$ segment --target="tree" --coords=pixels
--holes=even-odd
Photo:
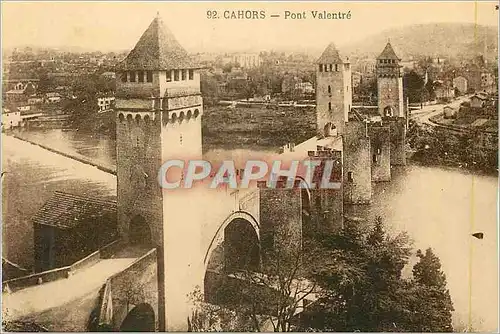
[[[411,307],[414,314],[413,330],[417,332],[453,332],[452,321],[452,313],[454,309],[449,292],[446,286],[446,277],[442,270],[439,258],[433,253],[431,248],[427,248],[424,255],[419,249],[416,254],[420,261],[413,266],[413,278],[415,285],[412,291],[419,296]]]
[[[337,331],[405,331],[405,325],[398,322],[403,312],[400,305],[400,295],[404,288],[405,281],[401,278],[401,272],[408,260],[410,253],[409,240],[405,232],[394,237],[386,235],[381,218],[377,218],[372,229],[364,231],[359,227],[359,223],[347,222],[341,234],[337,237],[323,236],[322,245],[327,260],[316,273],[315,277],[323,290],[318,307],[307,316],[315,318],[317,322],[313,322],[315,329]]]
[[[204,100],[204,103],[208,105],[208,106],[212,106],[216,104],[219,100],[218,83],[215,77],[210,75],[204,74],[202,74],[200,83],[202,95]]]
[[[422,102],[422,99],[424,95],[424,81],[414,70],[404,74],[403,79],[403,83],[404,89],[409,99],[410,103],[418,103]]]

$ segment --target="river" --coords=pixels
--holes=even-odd
[[[392,182],[375,184],[373,202],[370,206],[350,207],[351,213],[373,219],[377,216],[381,216],[393,232],[406,231],[414,241],[415,249],[432,247],[441,260],[456,311],[455,317],[466,324],[471,308],[474,327],[483,331],[497,330],[498,312],[498,282],[497,223],[496,219],[498,178],[490,176],[481,176],[454,169],[410,165],[404,168],[394,169]],[[8,259],[28,268],[33,265],[33,230],[29,219],[56,190],[104,198],[116,198],[116,180],[114,176],[87,165],[75,161],[6,135],[2,134],[2,170],[7,172],[2,181],[3,253]],[[92,137],[86,134],[56,130],[23,133],[31,139],[61,151],[86,157],[106,166],[112,166],[115,162],[114,142],[106,137]],[[213,150],[205,154],[220,157],[230,155],[243,158],[250,151],[236,150],[229,152],[222,150]],[[481,240],[475,239],[470,234],[479,230],[486,236]],[[254,154],[254,156],[262,155],[262,151]]]

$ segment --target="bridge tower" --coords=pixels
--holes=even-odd
[[[201,117],[203,112],[199,69],[173,35],[164,25],[161,18],[156,16],[130,53],[117,67],[116,106],[117,191],[118,225],[120,236],[131,244],[142,244],[157,248],[158,258],[158,330],[181,330],[186,318],[178,314],[185,297],[181,282],[185,282],[191,261],[185,250],[200,247],[196,232],[191,239],[186,237],[198,220],[185,212],[186,198],[173,191],[168,192],[161,188],[158,179],[161,164],[170,159],[202,159]],[[178,318],[182,318],[182,325],[177,325]]]
[[[383,119],[389,120],[391,145],[390,150],[390,161],[391,165],[406,165],[405,143],[407,118],[403,97],[403,87],[402,74],[400,62],[401,60],[396,54],[389,41],[376,61],[377,80],[378,94],[378,107],[379,113]]]
[[[324,137],[333,131],[340,135],[344,133],[345,124],[348,120],[348,116],[352,103],[351,70],[349,61],[341,58],[338,51],[332,42],[327,47],[316,63],[316,98],[317,132],[320,137]]]
[[[401,66],[399,63],[401,59],[396,54],[390,42],[388,42],[381,54],[378,56],[376,64],[378,96],[378,106],[379,114],[383,117],[405,117],[403,102],[403,87]]]

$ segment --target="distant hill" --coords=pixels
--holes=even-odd
[[[351,55],[373,57],[378,56],[389,39],[399,57],[417,56],[421,55],[449,57],[464,57],[468,58],[479,54],[483,54],[485,42],[487,47],[487,60],[494,61],[498,51],[498,32],[496,27],[490,26],[476,26],[470,23],[432,23],[430,24],[420,24],[390,29],[351,44],[342,47],[341,52],[346,55]]]

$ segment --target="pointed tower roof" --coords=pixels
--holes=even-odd
[[[342,60],[338,51],[334,44],[335,43],[330,43],[320,57],[316,62],[316,63],[321,64],[340,64],[345,62]]]
[[[401,60],[396,54],[392,46],[389,41],[386,45],[384,49],[377,59],[390,59]]]
[[[123,70],[159,70],[176,69],[199,68],[193,61],[185,49],[180,44],[170,30],[164,24],[159,14],[151,23],[127,57],[117,67]]]

